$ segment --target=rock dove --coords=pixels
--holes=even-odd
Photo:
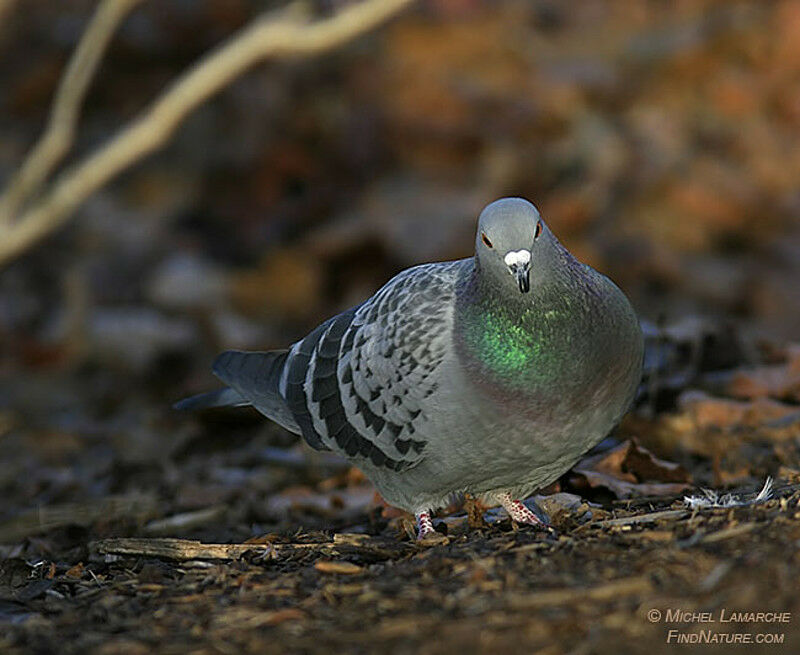
[[[488,205],[479,216],[474,257],[456,261],[424,264],[400,272],[368,300],[328,320],[287,349],[265,352],[228,351],[217,357],[212,370],[228,388],[182,400],[176,407],[187,409],[226,405],[250,405],[291,432],[299,434],[315,449],[335,451],[361,468],[388,503],[415,514],[420,540],[434,532],[430,511],[447,505],[455,495],[466,493],[503,506],[514,521],[543,527],[541,520],[519,500],[554,481],[615,427],[632,401],[641,377],[644,342],[638,320],[624,293],[606,277],[576,259],[559,243],[532,204],[521,198],[503,198]]]

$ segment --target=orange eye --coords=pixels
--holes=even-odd
[[[483,233],[481,235],[483,243],[489,248],[493,248],[493,244],[492,243],[486,235],[487,234]]]
[[[542,226],[541,221],[538,221],[535,230],[534,239],[538,239],[540,235],[542,230]]]

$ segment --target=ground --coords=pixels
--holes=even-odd
[[[777,639],[780,643],[747,645],[747,652],[795,652],[798,647],[796,581],[800,572],[800,476],[794,468],[799,413],[790,405],[770,398],[735,399],[684,390],[670,411],[644,399],[612,438],[536,500],[556,531],[552,536],[511,522],[500,508],[485,508],[471,500],[440,513],[438,539],[420,544],[410,537],[407,517],[383,504],[360,474],[339,459],[307,450],[249,410],[212,411],[196,418],[157,412],[158,435],[129,434],[122,424],[114,453],[84,425],[80,440],[66,432],[50,438],[20,430],[5,436],[10,454],[4,476],[27,470],[10,488],[20,494],[48,489],[54,503],[0,523],[4,559],[0,567],[0,650],[9,653],[126,653],[417,652],[668,652],[680,635],[704,634],[707,639]],[[785,393],[797,362],[796,349],[789,348],[783,363],[713,374],[714,385],[743,394],[769,377],[773,393]],[[703,453],[701,436],[711,430],[726,447],[722,457]],[[722,622],[734,612],[772,612],[769,620]],[[698,487],[735,488],[730,498],[705,496]],[[755,497],[768,474],[777,476],[771,494]],[[673,454],[675,462],[655,457],[643,443]],[[729,652],[731,645],[711,642],[701,652]],[[86,502],[57,503],[59,496],[73,497],[83,488]],[[60,383],[53,377],[39,383],[51,389]],[[168,435],[184,424],[183,439]],[[689,612],[681,621],[667,612]]]

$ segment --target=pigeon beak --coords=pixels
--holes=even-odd
[[[528,266],[519,266],[513,271],[516,277],[519,288],[521,293],[525,293],[529,292],[530,288],[530,281],[529,277],[530,273]]]
[[[531,251],[524,249],[516,251],[509,251],[504,257],[504,262],[508,267],[511,274],[515,276],[521,293],[527,293],[530,289],[530,273]]]

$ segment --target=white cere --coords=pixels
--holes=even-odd
[[[524,266],[530,263],[531,259],[531,251],[525,249],[514,251],[509,251],[504,257],[505,264],[510,267],[519,266]]]

